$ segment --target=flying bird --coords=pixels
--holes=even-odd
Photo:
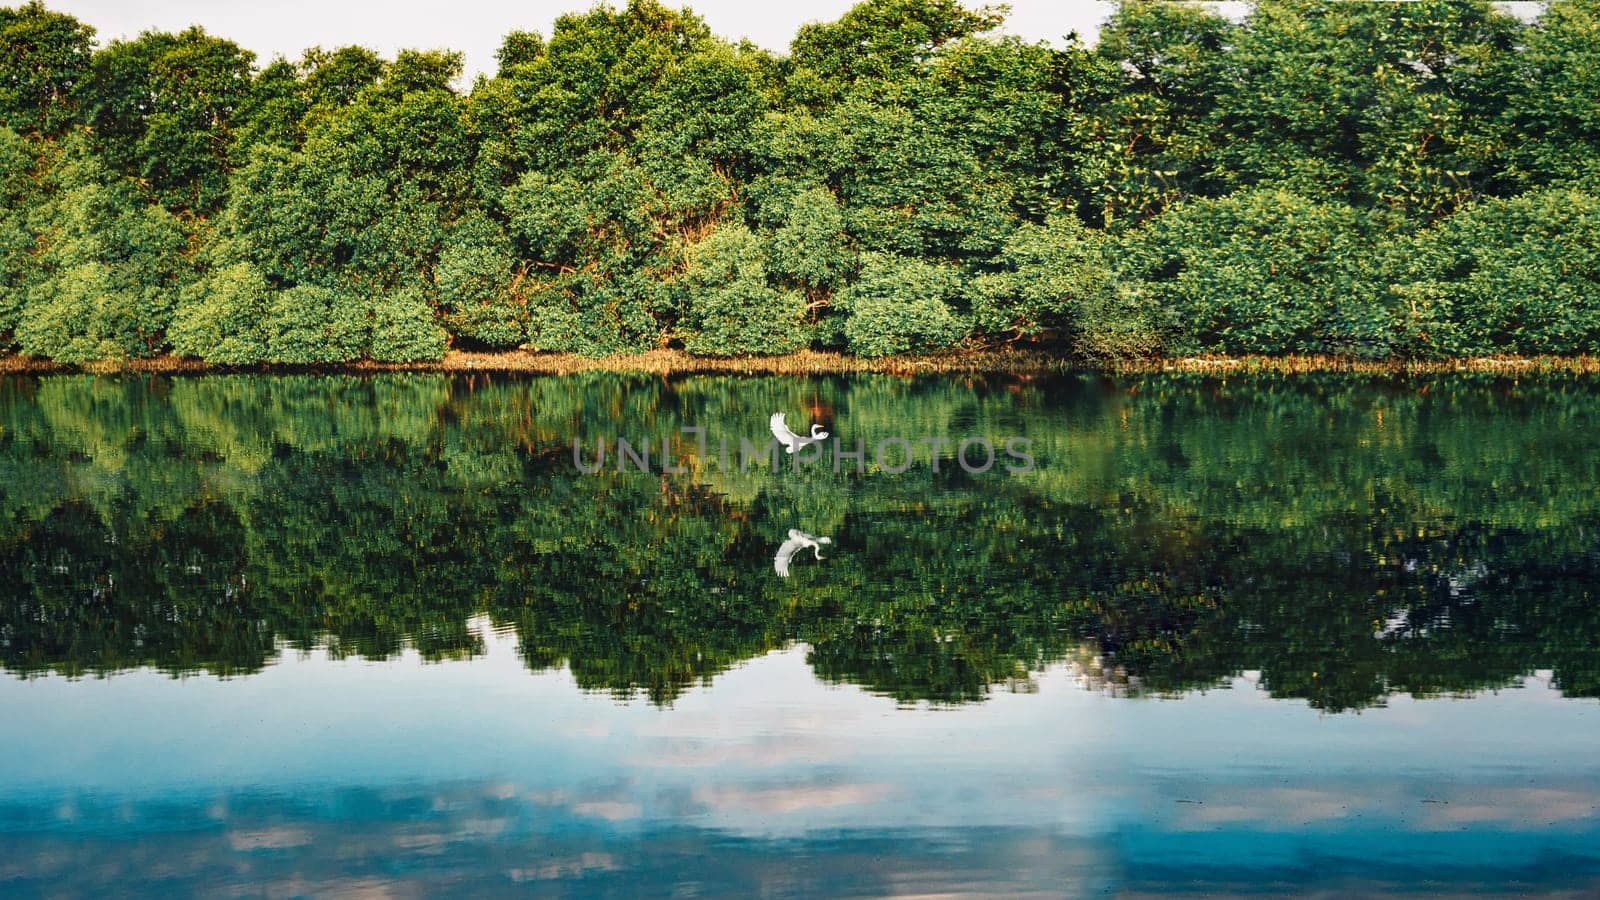
[[[821,426],[817,424],[811,425],[811,433],[809,437],[804,437],[789,430],[785,422],[786,414],[781,411],[773,414],[770,420],[770,428],[775,437],[785,446],[786,452],[792,455],[802,447],[825,440],[829,437],[829,433],[821,430]]]
[[[813,550],[815,558],[819,561],[823,559],[820,553],[820,544],[831,544],[831,538],[814,536],[792,528],[788,533],[788,539],[780,546],[774,559],[774,569],[779,576],[786,578],[790,576],[790,563],[794,555],[804,549],[809,548]]]

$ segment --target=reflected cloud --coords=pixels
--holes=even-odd
[[[1464,824],[1491,823],[1501,828],[1540,828],[1550,825],[1600,819],[1600,791],[1590,790],[1535,788],[1518,788],[1488,791],[1483,793],[1461,792],[1447,802],[1427,804],[1429,808],[1421,823],[1424,828],[1452,829]]]
[[[577,877],[594,872],[612,872],[622,868],[617,859],[610,853],[584,853],[573,857],[557,860],[538,867],[509,869],[507,873],[513,882],[546,881]]]
[[[262,895],[273,897],[290,897],[311,896],[334,897],[344,900],[399,900],[424,896],[423,892],[416,886],[403,884],[394,880],[373,878],[363,879],[336,878],[318,881],[311,881],[297,878],[265,884],[260,887]]]
[[[803,740],[793,735],[782,741],[767,741],[752,743],[706,745],[692,744],[672,746],[663,752],[650,754],[640,760],[640,764],[648,767],[693,769],[714,768],[731,765],[760,768],[772,767],[822,758],[830,748],[822,741]]]
[[[560,810],[580,817],[615,822],[635,820],[644,817],[643,805],[629,798],[629,788],[625,783],[603,793],[589,787],[581,792],[565,789],[530,792],[523,798],[537,806]]]
[[[592,801],[573,804],[569,807],[572,812],[578,815],[610,821],[626,821],[640,818],[643,814],[642,807],[639,803],[611,801]]]
[[[886,784],[844,784],[760,787],[723,785],[696,788],[691,794],[692,801],[719,813],[736,812],[781,815],[811,810],[879,803],[891,794],[892,788]]]
[[[1153,809],[1165,811],[1162,818],[1177,831],[1208,831],[1220,826],[1248,829],[1263,833],[1294,833],[1310,825],[1344,828],[1361,821],[1374,828],[1385,822],[1398,833],[1455,832],[1472,825],[1508,832],[1544,829],[1557,824],[1600,823],[1600,786],[1588,785],[1554,788],[1524,788],[1495,785],[1451,784],[1420,796],[1414,783],[1403,781],[1350,781],[1312,788],[1259,788],[1248,786],[1220,786],[1182,798],[1165,795],[1152,799]]]
[[[311,834],[303,829],[293,828],[272,828],[259,830],[228,832],[228,843],[233,849],[242,851],[265,850],[276,850],[303,846],[311,842],[312,838]]]
[[[1361,780],[1317,789],[1212,786],[1183,811],[1202,817],[1180,823],[1115,805],[1077,834],[1059,824],[802,829],[777,839],[734,829],[686,824],[709,811],[767,817],[896,801],[886,783],[707,785],[693,793],[694,807],[644,828],[581,821],[567,814],[604,812],[625,799],[572,801],[567,790],[552,791],[541,799],[568,801],[571,810],[534,801],[532,791],[504,800],[504,785],[493,782],[409,788],[304,790],[290,796],[227,795],[132,805],[126,829],[107,829],[104,820],[67,831],[22,832],[0,827],[0,881],[8,893],[78,895],[134,894],[401,897],[504,894],[529,889],[586,895],[632,895],[645,883],[666,893],[704,895],[1038,896],[1169,893],[1174,889],[1227,894],[1268,881],[1294,894],[1313,887],[1356,896],[1414,883],[1416,866],[1430,866],[1435,891],[1586,895],[1600,886],[1593,829],[1501,833],[1469,867],[1440,865],[1459,854],[1460,831],[1473,830],[1493,806],[1516,816],[1566,815],[1582,823],[1596,796],[1588,783],[1545,789],[1461,785],[1428,815],[1466,814],[1463,824],[1415,823],[1418,796]],[[1329,829],[1283,830],[1276,822],[1305,815],[1328,817]],[[227,810],[222,831],[191,825],[215,810]],[[1337,818],[1352,792],[1376,800]],[[108,803],[97,807],[100,817],[121,815]]]

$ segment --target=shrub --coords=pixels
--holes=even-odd
[[[1367,218],[1345,204],[1313,201],[1281,190],[1251,189],[1217,200],[1196,200],[1165,212],[1123,240],[1120,272],[1170,317],[1173,349],[1182,352],[1276,353],[1293,352],[1333,352],[1382,357],[1390,351],[1392,324],[1381,287],[1387,275],[1374,262]]]
[[[448,237],[434,272],[447,327],[455,334],[497,348],[515,347],[526,339],[526,307],[520,292],[521,275],[515,272],[514,249],[505,234],[485,216],[474,215],[456,224]]]
[[[662,330],[658,316],[674,306],[675,289],[658,278],[656,273],[622,268],[598,267],[594,270],[567,275],[529,297],[529,341],[539,350],[574,353],[596,357],[614,353],[641,352],[662,345]]]
[[[793,353],[805,344],[805,301],[797,291],[775,289],[768,284],[767,255],[759,239],[742,225],[724,225],[692,249],[683,287],[688,291],[685,348],[693,354],[725,356]]]
[[[27,214],[37,189],[31,177],[34,160],[30,144],[9,128],[0,124],[0,352],[8,348],[10,336],[16,326],[29,280],[35,269],[32,252],[35,246],[34,236],[27,225]]]
[[[57,272],[31,293],[19,319],[16,335],[17,343],[24,354],[73,364],[125,355],[115,341],[108,338],[106,333],[118,331],[123,312],[110,270],[100,262],[90,261]]]
[[[183,292],[168,335],[175,353],[227,365],[245,365],[263,362],[269,358],[269,314],[273,301],[272,292],[261,273],[250,263],[237,263],[214,271]]]
[[[422,290],[412,288],[401,290],[373,303],[372,334],[370,356],[376,360],[390,362],[434,361],[443,358],[448,346],[448,334],[439,324],[433,308]]]
[[[975,328],[992,338],[1030,338],[1053,333],[1071,337],[1075,351],[1084,356],[1107,357],[1142,355],[1160,350],[1162,334],[1158,315],[1140,303],[1147,293],[1118,285],[1111,265],[1108,240],[1103,233],[1085,228],[1075,217],[1057,216],[1042,225],[1024,225],[1015,232],[998,258],[999,271],[971,280],[968,291]]]
[[[1487,201],[1461,211],[1418,237],[1410,248],[1405,271],[1392,290],[1398,308],[1409,323],[1415,352],[1445,355],[1504,352],[1567,354],[1593,352],[1600,343],[1600,197],[1568,189],[1547,189],[1508,199]]]
[[[148,205],[132,184],[108,173],[76,137],[68,141],[44,178],[45,200],[31,208],[26,229],[39,240],[22,309],[17,316],[16,343],[27,353],[69,363],[102,358],[153,355],[163,351],[176,296],[188,274],[187,239],[178,220],[158,205]]]
[[[28,291],[16,328],[17,342],[25,353],[71,363],[107,358],[151,356],[165,349],[165,331],[170,323],[173,297],[182,287],[175,276],[181,264],[182,238],[166,211],[153,207],[121,217],[104,233],[94,232],[69,238],[45,251],[43,272]]]
[[[359,359],[368,347],[371,335],[370,308],[346,294],[322,287],[301,285],[278,293],[269,308],[268,361],[277,363],[300,364],[336,363]]]
[[[844,284],[854,263],[854,255],[849,249],[843,214],[836,198],[826,188],[811,188],[800,192],[782,205],[782,223],[771,236],[768,266],[773,275],[785,282],[812,292],[834,291]]]
[[[35,244],[31,235],[14,216],[0,216],[0,352],[7,348],[21,312],[26,294],[26,285],[32,270],[31,250]]]
[[[909,352],[926,352],[951,347],[967,333],[967,326],[949,305],[958,292],[958,278],[956,269],[894,254],[864,253],[861,277],[841,294],[841,301],[849,313],[844,332],[850,350],[858,355],[873,357]]]
[[[539,349],[574,352],[590,356],[641,351],[661,345],[671,322],[678,316],[678,293],[669,281],[679,262],[684,221],[711,214],[710,206],[684,210],[674,204],[682,199],[672,185],[658,188],[650,173],[625,154],[601,151],[590,154],[556,180],[530,171],[504,196],[512,235],[529,258],[538,261],[537,282],[527,288],[529,342]],[[724,180],[709,179],[726,189]]]

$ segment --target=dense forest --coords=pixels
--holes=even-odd
[[[495,72],[462,89],[459,53],[408,50],[389,60],[357,45],[268,60],[198,28],[97,44],[93,26],[34,3],[0,13],[0,350],[68,362],[175,354],[226,364],[438,360],[450,347],[605,353],[677,346],[701,355],[775,354],[813,346],[868,356],[1025,343],[1082,356],[1318,352],[1371,358],[1600,351],[1600,1],[1567,0],[1527,23],[1476,0],[1358,3],[1263,0],[1237,21],[1198,4],[1124,2],[1094,42],[1032,43],[995,34],[1003,13],[942,0],[867,0],[836,21],[802,26],[785,55],[718,38],[693,13],[639,0],[561,17],[550,32],[506,35]]]

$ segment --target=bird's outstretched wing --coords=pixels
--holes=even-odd
[[[798,435],[788,429],[785,421],[786,413],[778,412],[772,415],[769,423],[770,429],[774,436],[792,453],[801,439]]]

